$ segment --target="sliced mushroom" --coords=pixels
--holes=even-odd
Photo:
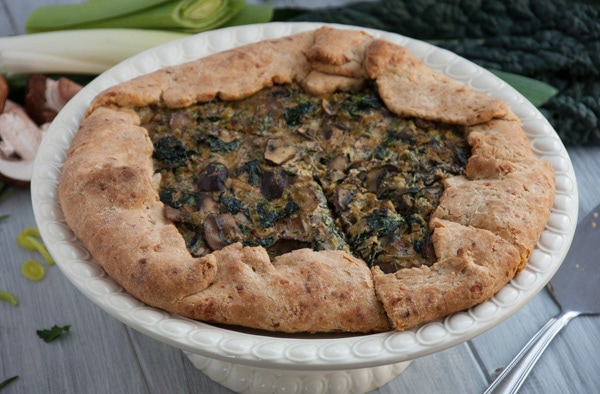
[[[209,215],[203,223],[203,236],[208,246],[214,250],[218,250],[241,239],[242,234],[234,218],[231,214],[225,213],[227,214]]]
[[[35,156],[43,135],[43,129],[38,127],[28,116],[23,108],[10,100],[6,100],[4,103],[3,113],[0,114],[0,178],[18,186],[27,186],[31,178],[33,167],[33,159]]]
[[[364,183],[365,188],[372,193],[376,193],[380,191],[380,187],[383,180],[387,175],[391,173],[395,173],[400,172],[398,168],[390,164],[374,168],[368,171],[365,176]]]
[[[194,126],[196,124],[196,120],[189,114],[185,112],[178,111],[171,114],[169,118],[169,125],[171,129],[181,129],[181,128]]]
[[[200,193],[197,197],[199,211],[206,213],[215,213],[215,214],[220,212],[220,208],[218,202],[208,195]]]
[[[355,170],[360,170],[366,168],[368,168],[367,167],[369,163],[367,160],[360,160],[353,162],[348,168],[348,170],[357,169]]]
[[[189,250],[191,254],[195,257],[201,257],[206,255],[212,252],[212,251],[206,244],[203,238],[201,229],[194,234],[194,235],[190,243]]]
[[[334,193],[334,197],[333,201],[334,205],[338,210],[340,212],[347,210],[350,203],[354,198],[358,192],[358,189],[353,185],[341,185],[335,189]]]
[[[57,80],[52,79],[40,74],[34,74],[29,77],[25,99],[25,109],[35,123],[41,125],[52,121],[56,115],[66,104],[72,97],[82,89],[82,86],[66,78],[62,77]]]
[[[175,222],[180,222],[183,220],[183,216],[180,211],[172,207],[165,204],[163,210],[164,217],[168,220]]]
[[[26,160],[33,160],[43,137],[42,131],[28,116],[23,108],[14,102],[7,100],[4,107],[4,111],[0,116],[0,151],[5,158],[14,158]]]
[[[264,159],[271,163],[275,165],[280,165],[290,160],[296,156],[297,150],[296,148],[287,144],[284,140],[280,139],[268,139],[264,153]]]
[[[301,208],[304,213],[309,214],[318,208],[321,202],[320,199],[322,200],[324,205],[326,200],[323,194],[322,190],[315,187],[311,184],[310,184],[301,190],[303,191],[302,196],[297,199],[301,202]]]
[[[321,103],[321,106],[325,113],[329,115],[335,115],[336,111],[335,110],[327,99],[323,99]]]
[[[285,171],[279,170],[273,171],[267,171],[263,173],[261,178],[260,185],[261,193],[267,200],[271,201],[278,198],[282,196],[285,189],[290,183],[291,180],[289,175]]]
[[[339,171],[344,172],[347,168],[349,163],[348,158],[344,155],[339,155],[334,158],[328,165],[328,170],[335,171]]]
[[[225,182],[228,176],[228,170],[223,164],[219,163],[211,163],[202,170],[199,176],[198,181],[198,187],[199,191],[204,192],[210,192],[219,191],[225,189]]]
[[[279,219],[275,224],[277,233],[283,238],[292,238],[297,239],[306,234],[307,230],[304,218],[299,216],[298,217]]]
[[[404,187],[406,188],[402,188],[394,190],[388,195],[393,204],[397,212],[402,215],[406,215],[410,214],[413,210],[415,201],[414,194],[420,190],[417,188]]]

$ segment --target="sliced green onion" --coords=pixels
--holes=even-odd
[[[9,303],[14,306],[16,306],[18,303],[17,299],[15,295],[7,291],[4,291],[0,290],[0,300],[5,301]]]
[[[41,240],[39,230],[33,227],[26,228],[17,236],[16,240],[19,245],[27,249],[39,251],[38,252],[42,255],[49,265],[53,265],[54,261],[52,257],[49,253]]]
[[[33,260],[27,260],[21,267],[21,272],[24,277],[32,281],[38,281],[44,278],[45,274],[45,271],[43,266],[37,262]]]

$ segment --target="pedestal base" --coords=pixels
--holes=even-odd
[[[361,369],[334,371],[302,371],[269,369],[237,364],[213,359],[187,352],[184,352],[194,365],[212,380],[229,389],[239,393],[249,394],[268,393],[303,393],[362,394],[376,389],[384,385],[402,373],[409,365],[410,361],[401,362],[397,364]]]

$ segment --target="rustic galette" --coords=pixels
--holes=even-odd
[[[258,42],[141,76],[108,89],[94,98],[70,146],[60,180],[59,197],[67,223],[106,272],[134,296],[153,306],[206,322],[242,326],[281,332],[370,332],[407,329],[485,301],[522,270],[548,219],[554,198],[554,173],[550,164],[534,157],[520,122],[504,102],[464,86],[428,68],[404,48],[359,31],[324,28],[282,38]]]

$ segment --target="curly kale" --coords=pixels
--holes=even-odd
[[[282,13],[292,20],[314,21],[349,24],[389,31],[426,41],[450,50],[486,68],[522,75],[544,82],[557,88],[559,93],[539,107],[567,145],[600,144],[600,38],[600,3],[596,1],[540,0],[467,0],[463,1],[447,0],[382,0],[378,2],[362,2],[339,8],[331,8],[310,12]]]

